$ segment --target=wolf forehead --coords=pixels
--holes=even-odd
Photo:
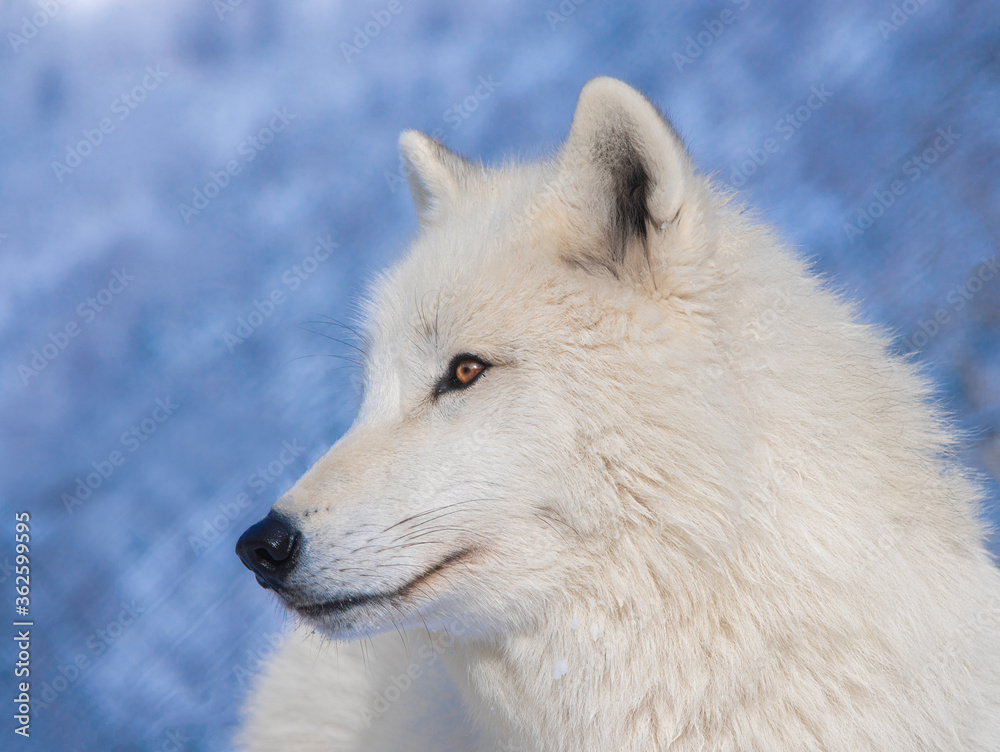
[[[456,306],[447,318],[448,326],[476,326],[478,310],[519,305],[521,295],[567,287],[566,263],[599,278],[630,281],[655,289],[659,280],[653,267],[663,265],[650,248],[668,230],[675,230],[675,241],[682,242],[681,211],[685,201],[694,202],[700,195],[689,159],[673,128],[650,102],[622,82],[599,77],[584,86],[567,139],[551,160],[527,164],[509,163],[493,168],[465,159],[424,134],[408,130],[400,136],[400,150],[416,208],[420,232],[401,261],[372,285],[362,306],[371,336],[392,331],[404,320],[438,343],[447,340],[449,332],[442,332],[438,308]]]

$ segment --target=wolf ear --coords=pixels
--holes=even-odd
[[[463,183],[469,174],[476,169],[475,165],[450,151],[439,142],[420,132],[408,130],[400,134],[399,143],[400,153],[420,225],[425,227],[433,223],[458,198]]]
[[[560,195],[576,209],[584,239],[581,246],[572,249],[570,260],[586,267],[602,266],[618,277],[648,269],[648,235],[676,219],[680,212],[686,184],[693,173],[690,161],[677,135],[656,108],[637,91],[615,79],[601,77],[589,81],[581,91],[568,136],[557,157],[557,175],[555,184]]]

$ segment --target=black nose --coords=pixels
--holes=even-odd
[[[275,590],[280,590],[289,574],[294,568],[300,534],[286,518],[271,511],[265,518],[248,528],[239,539],[236,545],[236,552],[244,565],[254,573],[261,586]]]

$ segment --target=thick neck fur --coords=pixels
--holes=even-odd
[[[692,656],[703,656],[712,649],[712,631],[691,594],[673,593],[668,601],[652,574],[635,567],[592,573],[603,588],[582,588],[564,602],[550,605],[543,621],[496,644],[476,643],[463,645],[456,653],[468,682],[466,688],[473,712],[498,741],[498,749],[513,750],[640,750],[663,749],[693,724],[712,681],[707,660],[702,671],[687,671]],[[630,543],[622,542],[606,551],[620,562],[641,562],[641,553]],[[617,596],[610,584],[620,580]]]
[[[451,658],[453,674],[463,683],[469,709],[499,750],[525,752],[647,751],[652,750],[735,752],[795,749],[852,750],[996,749],[997,738],[985,738],[970,746],[960,746],[952,726],[957,704],[973,716],[988,718],[1000,707],[998,693],[978,694],[997,661],[994,633],[1000,620],[1000,600],[987,598],[972,582],[954,582],[951,594],[863,570],[880,567],[877,557],[901,558],[899,551],[871,549],[867,561],[845,564],[842,572],[795,571],[780,564],[766,567],[739,555],[724,572],[694,564],[657,572],[647,570],[643,544],[624,539],[608,546],[591,575],[600,588],[583,586],[558,603],[549,603],[542,620],[497,642],[460,642]],[[939,685],[937,671],[954,674],[954,662],[966,666],[968,676]],[[915,711],[931,718],[918,732],[909,721]],[[869,610],[859,615],[854,608],[861,590]],[[915,592],[927,610],[912,607]],[[914,567],[906,577],[923,577]]]
[[[1000,686],[983,694],[1000,664],[1000,580],[983,547],[973,513],[977,490],[947,459],[951,436],[926,401],[927,389],[907,363],[890,358],[876,333],[852,321],[852,312],[805,274],[800,263],[761,234],[753,254],[745,247],[710,260],[727,282],[719,294],[741,301],[719,320],[714,355],[699,365],[712,384],[701,401],[676,393],[670,405],[645,405],[648,421],[633,428],[646,447],[616,456],[613,436],[597,440],[586,449],[604,460],[619,496],[618,528],[596,531],[579,544],[587,550],[561,600],[546,602],[537,620],[493,643],[469,642],[456,649],[454,672],[464,683],[470,707],[506,751],[545,752],[814,750],[998,749],[997,737],[974,739],[953,724],[956,716],[984,729],[1000,710]],[[699,456],[698,434],[705,426],[707,436],[731,442],[722,465]],[[649,496],[651,467],[660,472],[658,497]],[[676,434],[658,418],[660,409],[682,428]],[[682,478],[669,472],[669,462],[686,469]],[[916,714],[928,720],[919,728],[910,721]],[[728,222],[744,222],[734,210]],[[643,458],[630,467],[627,456]]]

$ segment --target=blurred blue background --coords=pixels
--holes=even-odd
[[[862,300],[865,320],[888,327],[940,385],[942,402],[968,434],[966,461],[984,474],[995,521],[1000,447],[1000,284],[996,265],[1000,220],[1000,32],[995,2],[954,0],[771,2],[733,0],[680,4],[588,0],[515,3],[186,0],[3,2],[0,48],[0,361],[2,561],[13,556],[13,509],[33,512],[34,718],[30,743],[18,745],[5,712],[0,747],[48,750],[226,750],[246,685],[282,629],[282,615],[233,555],[234,540],[347,428],[356,405],[355,381],[345,364],[341,330],[323,317],[349,322],[366,279],[397,255],[416,227],[395,148],[402,128],[424,129],[462,153],[487,160],[548,155],[564,136],[584,81],[601,73],[625,79],[666,109],[700,166],[741,191],[839,289]],[[0,656],[2,697],[13,697],[11,650]],[[12,614],[13,576],[1,567],[5,614]]]

